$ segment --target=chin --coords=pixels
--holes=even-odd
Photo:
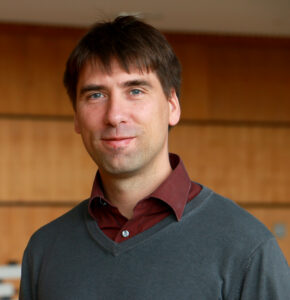
[[[116,176],[125,177],[129,177],[135,174],[142,168],[142,163],[141,165],[140,160],[128,159],[122,159],[120,160],[102,160],[102,164],[98,165],[100,170],[102,170],[108,174],[110,174]]]
[[[134,168],[122,167],[121,166],[117,167],[109,167],[107,166],[99,169],[102,170],[107,174],[108,174],[113,177],[126,178],[133,176],[138,171]]]
[[[116,176],[128,177],[138,173],[150,162],[148,155],[141,151],[128,151],[127,153],[123,152],[115,153],[104,153],[96,152],[91,156],[95,162],[98,166],[100,171],[102,172]]]

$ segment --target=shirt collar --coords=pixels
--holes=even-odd
[[[191,185],[191,181],[187,173],[183,163],[179,156],[175,154],[170,153],[169,155],[170,163],[172,171],[162,184],[146,198],[156,198],[166,203],[173,211],[177,219],[180,220],[182,216],[185,206],[188,200],[188,197]],[[105,199],[101,180],[99,172],[97,172],[93,185],[90,199],[89,208],[91,203],[94,198],[98,198]]]
[[[172,167],[172,171],[165,181],[149,196],[157,198],[167,203],[171,207],[174,212],[177,219],[180,220],[182,216],[185,206],[188,200],[188,197],[191,185],[191,181],[187,173],[183,163],[179,156],[175,154],[170,153],[169,157],[171,166]]]

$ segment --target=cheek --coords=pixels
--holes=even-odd
[[[157,105],[153,105],[150,110],[143,110],[143,114],[141,116],[143,125],[147,128],[147,131],[151,137],[152,141],[161,138],[161,136],[166,135],[168,130],[168,124],[169,120],[168,117],[169,115],[168,110],[168,106],[166,105],[159,104]]]
[[[135,107],[135,111],[137,111],[140,119],[143,119],[147,121],[145,122],[156,122],[156,124],[159,120],[160,122],[165,121],[168,119],[169,107],[166,99],[158,99],[156,98],[151,101],[146,102],[141,105]]]
[[[154,112],[154,118],[153,122],[157,125],[160,126],[160,130],[162,130],[162,127],[166,127],[167,128],[169,120],[169,107],[167,102],[168,101],[164,99],[164,101],[158,103],[158,105],[156,105],[153,114]]]
[[[92,109],[83,109],[83,110],[79,112],[78,119],[78,124],[80,129],[84,131],[84,130],[89,131],[96,130],[101,127],[102,121],[102,115],[100,110]]]

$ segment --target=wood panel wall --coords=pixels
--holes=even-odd
[[[168,33],[167,35],[183,65],[183,78],[181,103],[183,112],[181,122],[170,134],[170,149],[181,155],[193,180],[200,182],[233,199],[254,214],[276,234],[281,247],[290,262],[289,214],[290,210],[290,179],[288,175],[290,166],[290,39],[199,35]],[[38,228],[61,214],[89,195],[96,168],[84,150],[80,137],[73,131],[73,111],[62,85],[62,76],[66,59],[72,48],[85,30],[80,29],[0,24],[0,228],[1,232],[0,264],[13,260],[19,261],[29,236]],[[279,234],[282,227],[284,234]]]
[[[290,122],[290,105],[289,96],[290,74],[289,70],[290,64],[290,39],[281,39],[249,37],[204,36],[193,35],[172,34],[167,36],[183,64],[183,81],[181,103],[183,107],[183,120],[212,120],[227,121],[278,122]]]

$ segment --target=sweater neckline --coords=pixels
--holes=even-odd
[[[181,220],[177,221],[173,214],[170,215],[155,225],[141,233],[127,240],[120,243],[115,242],[105,235],[99,227],[96,221],[92,218],[88,212],[88,200],[84,209],[84,216],[87,229],[92,239],[105,251],[114,256],[118,256],[118,255],[131,249],[142,243],[144,243],[149,239],[153,238],[159,234],[163,229],[167,227],[171,224],[182,222],[189,214],[191,214],[210,197],[213,191],[206,187],[201,185],[202,189],[200,193],[186,205]]]

